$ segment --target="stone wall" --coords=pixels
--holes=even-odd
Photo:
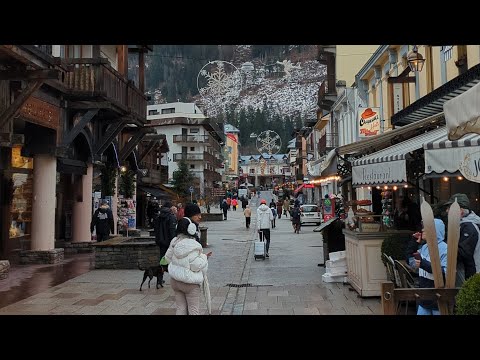
[[[152,237],[131,238],[122,237],[118,237],[99,243],[92,244],[95,250],[95,269],[138,269],[139,264],[142,268],[150,266],[154,266],[159,264],[159,257],[160,255],[159,248]]]
[[[10,262],[7,260],[0,260],[0,280],[5,279],[8,277],[10,266]]]
[[[63,261],[64,257],[64,248],[55,248],[57,249],[45,250],[20,250],[19,255],[20,264],[55,264]]]
[[[94,243],[90,241],[86,241],[88,242],[74,242],[76,243],[69,242],[65,242],[64,245],[65,253],[70,254],[85,253],[89,253],[94,251],[93,245]]]

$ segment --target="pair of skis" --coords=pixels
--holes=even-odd
[[[456,200],[450,207],[448,214],[447,256],[447,261],[446,278],[444,283],[441,267],[435,226],[433,212],[431,206],[423,199],[420,209],[423,221],[425,235],[429,251],[432,270],[434,280],[435,288],[455,288],[456,273],[458,246],[460,231],[460,207]],[[452,312],[448,309],[453,309],[453,304],[450,304],[437,293],[438,304],[441,315],[447,315]]]

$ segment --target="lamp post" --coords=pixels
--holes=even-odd
[[[412,50],[407,56],[407,61],[411,71],[416,72],[421,72],[423,68],[425,61],[423,57],[419,52],[418,54],[418,49],[416,45],[415,44]]]

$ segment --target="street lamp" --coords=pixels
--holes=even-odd
[[[412,50],[407,56],[407,61],[411,71],[416,72],[421,72],[423,68],[425,61],[423,57],[419,52],[418,54],[418,49],[416,45],[415,44]]]

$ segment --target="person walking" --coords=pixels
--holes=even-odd
[[[99,208],[94,212],[90,226],[90,231],[92,234],[95,228],[96,230],[96,237],[97,243],[108,239],[110,232],[114,234],[114,225],[113,214],[107,202],[108,201],[103,200]]]
[[[415,259],[414,265],[416,269],[419,269],[419,288],[433,288],[435,287],[430,255],[429,252],[428,244],[424,244],[419,251],[419,258]],[[443,277],[446,273],[447,261],[447,245],[444,241],[445,237],[445,225],[441,219],[434,219],[436,232],[436,236],[438,243],[438,249]],[[417,311],[417,315],[441,315],[438,306],[438,302],[434,300],[419,300],[419,305]],[[418,236],[418,242],[421,242],[423,236]],[[420,234],[424,234],[423,230]]]
[[[169,262],[168,269],[171,281],[171,286],[175,293],[176,305],[176,315],[200,315],[200,296],[201,292],[200,285],[203,284],[206,295],[207,308],[210,310],[211,308],[207,277],[208,265],[208,259],[212,253],[204,254],[202,247],[195,239],[196,226],[187,216],[178,222],[176,233],[176,237],[173,238],[165,255],[166,260]],[[185,211],[187,212],[188,204]]]
[[[293,210],[292,209],[291,218],[292,224],[295,233],[299,233],[301,225],[301,220],[300,222],[301,214],[300,208],[298,204],[295,204],[295,206]]]
[[[479,228],[480,224],[480,217],[470,210],[470,201],[467,195],[462,193],[459,193],[452,195],[445,205],[448,205],[447,213],[450,207],[450,206],[456,199],[460,207],[460,214],[461,218],[460,223],[460,237],[458,247],[456,281],[456,287],[461,287],[465,281],[476,273],[480,273],[480,241],[479,243],[480,232]]]
[[[185,210],[182,203],[178,203],[177,206],[178,212],[177,210],[176,218],[177,216],[177,221],[181,219],[185,216]]]
[[[277,212],[275,206],[272,205],[270,208],[273,216],[272,225],[272,229],[276,227],[276,222]]]
[[[172,210],[172,204],[167,201],[163,205],[160,209],[159,213],[155,215],[154,221],[154,225],[155,243],[159,246],[160,252],[160,260],[164,256],[166,252],[169,247],[171,240],[175,237],[175,233],[177,222],[176,217]]]
[[[229,208],[228,204],[226,199],[224,199],[222,203],[221,208],[223,212],[224,218],[224,220],[227,220],[227,212]]]
[[[251,221],[251,210],[249,205],[246,205],[246,207],[244,211],[244,213],[246,221],[246,228],[249,229]]]
[[[238,203],[237,199],[235,198],[234,197],[231,203],[232,207],[233,207],[233,211],[236,211]]]
[[[284,202],[283,200],[283,211],[285,216],[287,217],[290,213],[290,200],[288,198],[285,198]]]
[[[266,204],[266,199],[261,199],[260,205],[257,210],[257,227],[261,242],[265,239],[266,243],[266,252],[265,256],[269,258],[270,236],[270,229],[271,223],[273,219],[273,215],[271,210]]]
[[[201,211],[198,205],[191,203],[187,204],[186,203],[185,212],[185,217],[189,218],[195,225],[196,226],[196,230],[195,237],[198,242],[201,243],[200,236],[199,226],[201,219]]]
[[[246,197],[242,197],[241,200],[242,205],[242,209],[245,210],[248,204],[248,199]]]
[[[278,218],[281,219],[282,213],[282,209],[283,203],[281,199],[279,197],[278,200],[276,204],[276,207]]]

